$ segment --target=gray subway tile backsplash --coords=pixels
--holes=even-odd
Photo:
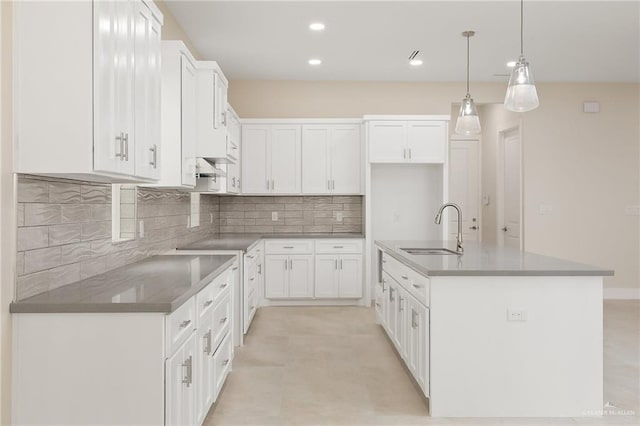
[[[144,221],[145,237],[129,241],[113,243],[112,239],[111,210],[111,185],[22,175],[18,179],[18,240],[16,294],[20,300],[148,257],[220,233],[362,233],[362,196],[293,196],[253,197],[202,195],[200,203],[201,227],[187,228],[190,198],[187,192],[146,188],[137,188],[137,219]],[[273,222],[271,214],[275,211],[279,218]],[[342,222],[336,219],[338,211],[342,214]]]

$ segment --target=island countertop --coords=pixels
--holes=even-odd
[[[615,271],[594,266],[584,264],[493,245],[474,242],[468,242],[464,244],[464,255],[413,255],[406,252],[402,248],[447,248],[455,251],[455,241],[381,241],[375,240],[375,244],[391,256],[407,266],[427,276],[612,276]]]
[[[171,313],[208,284],[216,277],[233,264],[236,256],[228,255],[158,255],[132,264],[15,302],[10,304],[10,313],[95,313],[118,312],[148,312]]]
[[[223,251],[249,251],[253,245],[262,239],[337,239],[364,238],[364,234],[354,233],[343,233],[339,234],[335,233],[288,233],[286,234],[219,234],[214,237],[199,241],[183,246],[177,248],[177,250],[200,250]]]

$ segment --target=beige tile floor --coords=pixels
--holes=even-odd
[[[205,425],[299,425],[303,426],[334,425],[573,425],[640,424],[640,417],[621,415],[591,418],[545,419],[439,419],[428,417],[428,406],[413,383],[380,326],[376,325],[373,309],[350,307],[271,307],[260,309],[246,338],[244,347],[237,349],[232,371],[218,401],[205,420]],[[638,411],[639,389],[638,375],[640,304],[636,302],[616,302],[605,302],[605,399],[620,408]]]

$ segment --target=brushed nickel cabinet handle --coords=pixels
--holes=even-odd
[[[192,356],[188,356],[190,357],[182,363],[182,367],[186,369],[186,371],[185,375],[182,380],[182,383],[187,385],[189,388],[192,383],[192,364],[193,366]]]
[[[129,148],[129,137],[128,133],[125,133],[124,140],[124,148],[125,146],[124,153],[124,161],[129,161],[129,154],[128,156]]]
[[[179,327],[181,328],[185,328],[190,324],[191,324],[192,321],[190,320],[186,320],[181,323],[180,323]]]
[[[219,288],[223,289],[227,287],[228,285],[228,283],[225,283],[219,286],[221,287]]]
[[[408,280],[408,276],[406,275],[401,275],[401,278],[405,280]]]
[[[224,324],[227,320],[229,318],[225,317],[220,320],[220,324]]]
[[[336,258],[335,263],[335,270],[338,270],[338,261]]]
[[[211,353],[212,340],[211,337],[211,330],[209,330],[205,335],[203,338],[207,341],[204,351],[207,355],[210,355]]]
[[[211,305],[212,303],[213,305],[213,300],[209,300],[204,303],[204,307],[207,307]]]
[[[122,161],[124,158],[124,148],[123,144],[124,138],[124,133],[122,132],[121,131],[120,135],[115,138],[118,143],[119,151],[120,152],[116,152],[115,157],[119,157]]]

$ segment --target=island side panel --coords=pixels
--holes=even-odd
[[[164,314],[128,313],[87,314],[71,313],[67,314],[14,314],[13,424],[55,424],[76,425],[99,424],[109,425],[164,424]]]
[[[549,417],[596,415],[603,405],[603,328],[602,277],[559,277],[505,276],[501,277],[431,277],[431,338],[431,415],[435,417],[533,417],[540,416]],[[526,310],[527,321],[508,321],[508,309]]]

